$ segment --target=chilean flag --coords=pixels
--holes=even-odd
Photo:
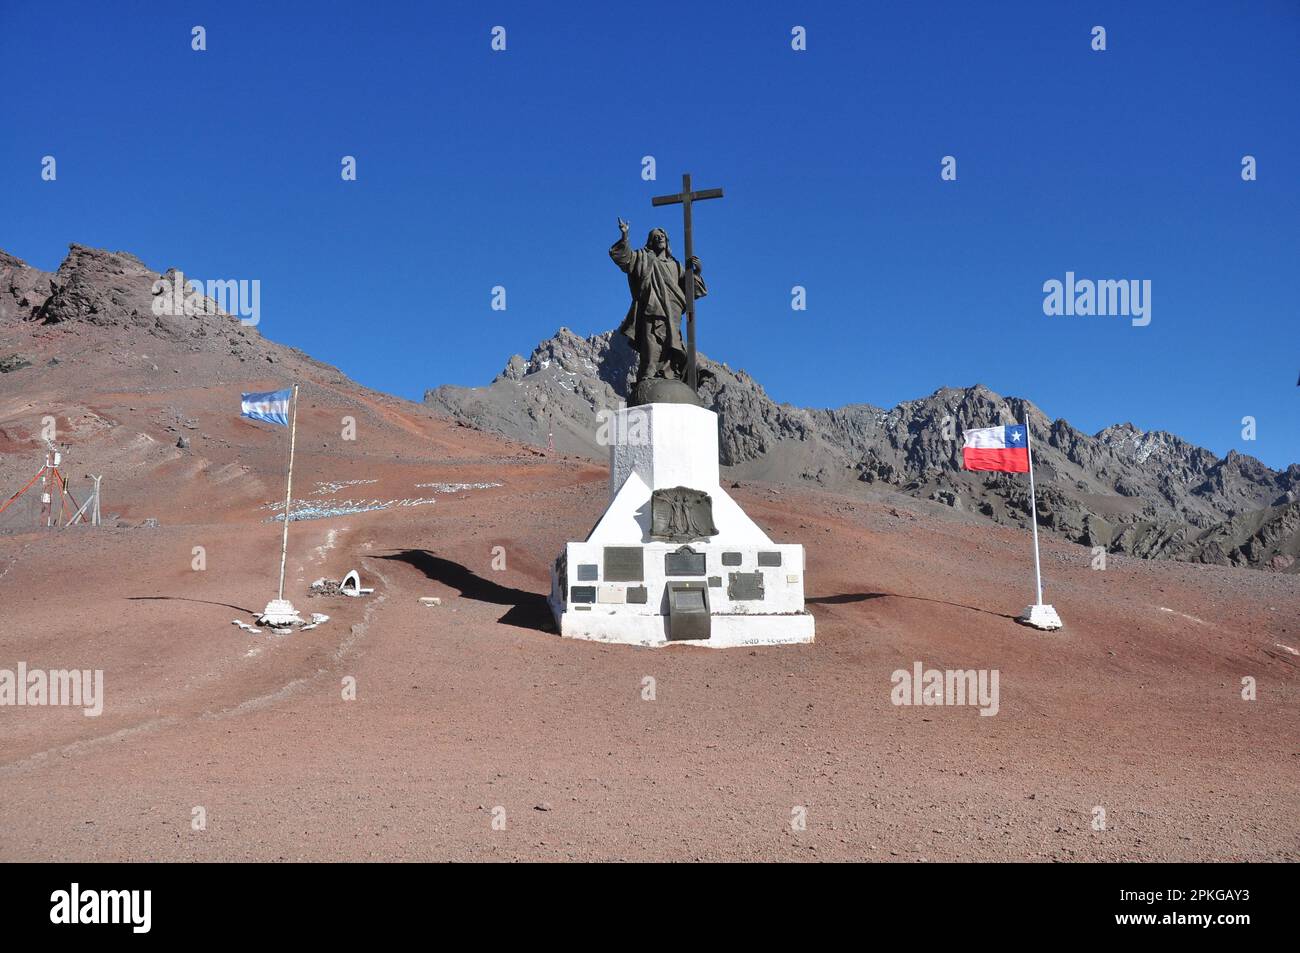
[[[1014,472],[1029,472],[1028,432],[1025,426],[1018,424],[986,428],[964,430],[963,463],[965,469],[972,470]]]

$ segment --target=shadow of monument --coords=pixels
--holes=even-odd
[[[485,603],[510,607],[497,621],[504,624],[551,633],[555,632],[554,621],[545,595],[500,585],[478,575],[463,565],[422,550],[404,550],[375,558],[405,563],[420,571],[428,578],[459,591],[463,597]]]
[[[1015,621],[1018,616],[947,601],[917,596],[910,596],[884,592],[861,592],[859,593],[848,593],[806,598],[805,602],[809,604],[838,605],[865,601],[870,599],[893,598],[924,601],[991,615]]]
[[[874,599],[888,597],[889,593],[871,592],[861,592],[859,593],[848,593],[817,597],[809,597],[805,599],[805,603],[816,604],[835,605],[853,603]]]

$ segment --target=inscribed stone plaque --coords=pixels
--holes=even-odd
[[[722,585],[722,581],[720,576],[710,576],[708,579],[708,587],[716,587],[720,588]]]
[[[765,594],[763,582],[763,576],[761,572],[746,573],[740,572],[729,573],[728,598],[734,601],[761,601]]]
[[[705,555],[701,553],[696,553],[687,546],[683,546],[674,552],[665,553],[665,576],[705,576]]]
[[[595,564],[578,564],[576,568],[577,578],[580,581],[596,581],[598,578],[598,566]]]
[[[603,586],[599,588],[597,596],[597,602],[602,603],[621,604],[626,602],[626,589],[620,586]]]
[[[778,551],[760,551],[757,555],[757,565],[761,567],[776,567],[782,565],[782,553]]]
[[[722,564],[725,566],[740,566],[742,561],[742,554],[738,552],[724,552],[722,555]]]
[[[596,587],[592,586],[572,586],[570,590],[570,602],[575,603],[594,603],[596,600]]]
[[[627,603],[632,604],[648,604],[648,591],[646,586],[636,586],[634,587],[629,587],[627,591]]]
[[[603,550],[604,576],[606,582],[639,582],[644,580],[644,549],[638,546],[630,547],[607,546]]]

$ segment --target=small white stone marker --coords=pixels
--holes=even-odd
[[[362,588],[360,584],[359,573],[354,569],[349,571],[340,584],[340,591],[342,595],[353,597],[369,594],[374,592],[373,587]]]
[[[424,605],[432,607],[441,605],[441,599],[438,597],[420,597],[419,602]]]

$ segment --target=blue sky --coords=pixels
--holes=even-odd
[[[808,406],[895,402],[978,381],[1092,432],[1116,421],[1176,432],[1221,454],[1233,447],[1279,467],[1300,460],[1300,228],[1300,3],[850,3],[476,4],[69,3],[5,0],[0,7],[0,81],[6,91],[0,153],[0,246],[40,268],[55,269],[71,241],[134,252],[159,271],[174,264],[193,277],[260,279],[263,334],[337,365],[364,384],[415,399],[436,383],[481,384],[563,324],[587,335],[613,327],[626,311],[626,283],[605,255],[621,214],[639,242],[652,225],[666,225],[680,253],[680,209],[651,209],[650,196],[677,190],[682,170],[727,196],[697,208],[697,244],[712,294],[698,309],[701,351],[752,373],[777,399]],[[1069,271],[1087,277],[1152,281],[1151,324],[1134,328],[1126,317],[1044,316],[1042,284]],[[340,179],[341,156],[357,157],[358,181]],[[1257,157],[1258,181],[1241,181],[1241,157]],[[957,181],[940,181],[942,156],[957,157]],[[792,26],[807,27],[807,51],[790,50]],[[40,180],[43,155],[58,159],[57,181]],[[641,180],[642,156],[656,157],[658,182]],[[207,51],[190,50],[192,26],[207,28]],[[1092,26],[1107,28],[1107,51],[1090,50]],[[507,288],[507,311],[490,310],[492,286]],[[507,51],[490,50],[492,26],[506,27]],[[790,309],[792,286],[807,288],[807,311]],[[1243,440],[1241,418],[1256,417],[1258,439]]]

